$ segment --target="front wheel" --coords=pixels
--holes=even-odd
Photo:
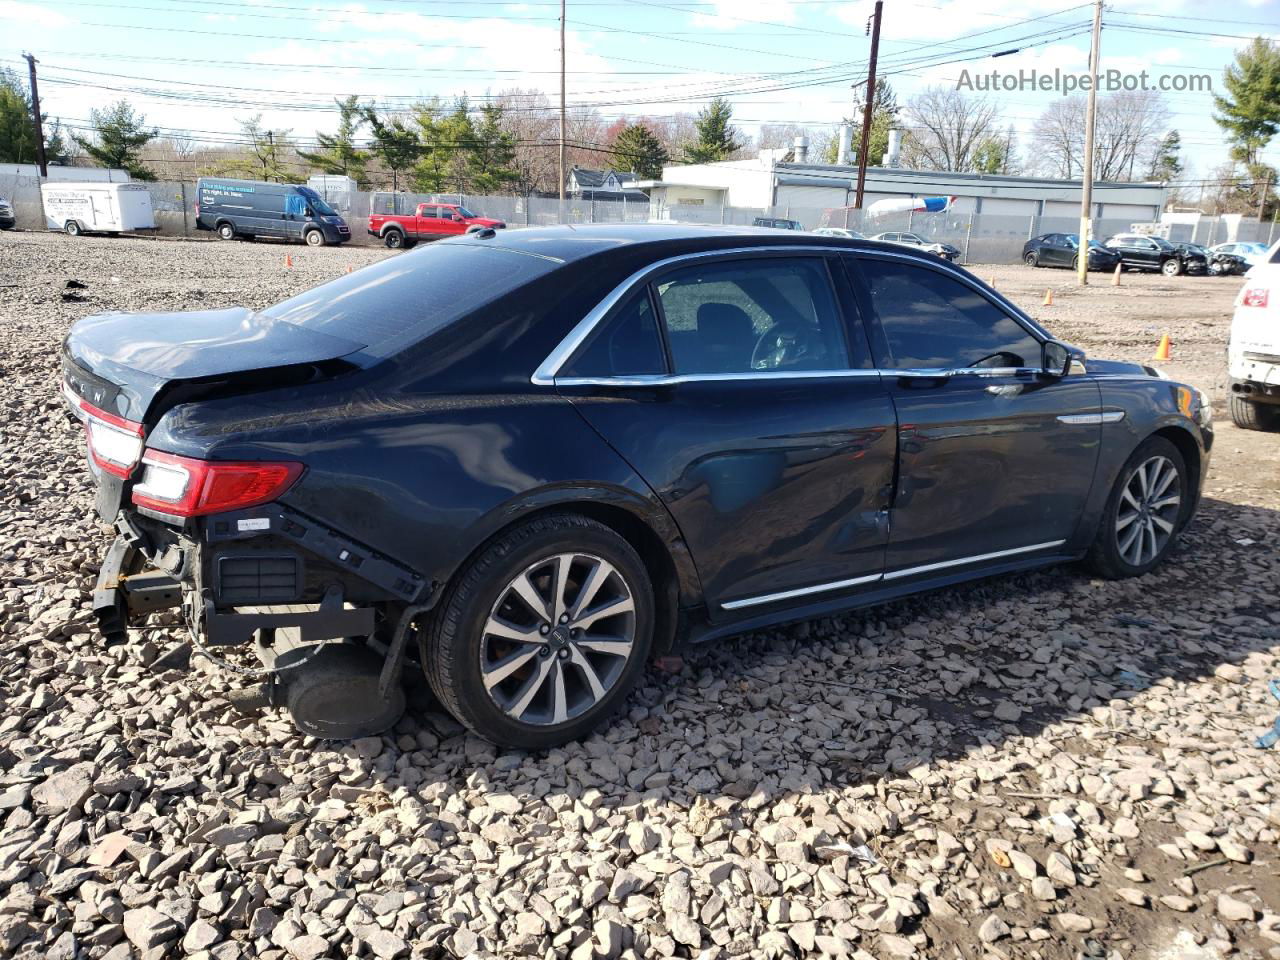
[[[1038,254],[1034,250],[1029,252],[1024,255],[1024,261],[1026,265],[1033,268],[1038,266]]]
[[[1095,540],[1086,558],[1086,565],[1094,572],[1110,580],[1142,575],[1156,567],[1167,557],[1188,517],[1193,496],[1188,469],[1180,452],[1169,440],[1154,435],[1138,446],[1126,462],[1108,499]]]
[[[1184,267],[1182,261],[1177,258],[1170,258],[1163,263],[1161,267],[1161,272],[1166,276],[1172,277],[1181,275],[1184,271]]]
[[[305,234],[304,239],[307,245],[313,247],[319,247],[325,245],[325,239],[320,230],[310,230]]]
[[[644,668],[651,643],[654,617],[653,591],[646,568],[630,544],[607,526],[577,514],[556,514],[531,520],[498,537],[455,580],[422,636],[422,660],[432,691],[457,719],[475,733],[500,745],[525,749],[546,749],[585,736],[616,710]]]
[[[1074,271],[1078,271],[1079,267],[1079,259],[1078,255],[1072,258],[1071,265],[1071,269]]]
[[[82,229],[78,222],[74,220],[68,220],[63,227],[66,234],[73,237],[77,237],[82,235]]]

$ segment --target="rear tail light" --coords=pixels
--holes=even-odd
[[[1241,306],[1248,307],[1266,308],[1268,306],[1269,294],[1269,289],[1264,287],[1250,288],[1244,290],[1241,297]]]
[[[251,507],[272,501],[285,492],[301,475],[304,465],[294,462],[256,462],[205,461],[148,449],[142,457],[143,472],[132,493],[133,503],[171,516],[192,517]]]
[[[143,448],[143,425],[104,411],[92,405],[64,387],[68,399],[80,419],[85,423],[87,440],[90,456],[97,467],[118,477],[127,478],[136,465]]]

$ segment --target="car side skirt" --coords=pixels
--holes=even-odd
[[[712,642],[750,632],[795,622],[821,618],[879,605],[926,592],[984,578],[1058,565],[1079,560],[1083,553],[1056,552],[1031,556],[1013,556],[975,566],[946,569],[911,577],[878,580],[874,588],[793,604],[779,603],[772,609],[751,608],[752,615],[726,622],[713,623],[697,618],[690,623],[684,642],[690,644]]]

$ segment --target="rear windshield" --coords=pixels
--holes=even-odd
[[[365,353],[381,360],[436,332],[473,311],[560,266],[561,262],[476,243],[449,241],[431,245],[410,253],[397,255],[267,308],[263,313],[268,317],[367,345]]]

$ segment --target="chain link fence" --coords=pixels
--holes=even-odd
[[[512,229],[563,224],[674,222],[697,224],[750,225],[759,218],[779,218],[797,221],[806,231],[828,226],[852,230],[869,237],[888,232],[911,232],[929,242],[946,242],[959,249],[961,263],[1011,263],[1020,259],[1025,241],[1048,232],[1077,233],[1080,221],[1073,217],[1047,217],[983,214],[905,213],[871,219],[862,209],[782,206],[756,208],[617,200],[568,199],[510,196],[343,191],[326,197],[349,223],[353,244],[376,244],[381,241],[366,232],[370,213],[412,214],[420,202],[460,203],[478,216],[501,219]],[[196,229],[195,184],[187,182],[147,183],[159,236],[210,239],[213,234]],[[1236,217],[1201,217],[1193,224],[1175,224],[1170,238],[1208,245],[1231,241],[1273,242],[1280,234],[1280,224]],[[43,229],[45,225],[40,201],[39,178],[0,173],[0,195],[12,201],[19,229]],[[1101,239],[1133,229],[1133,221],[1105,219],[1094,221],[1094,236]]]

